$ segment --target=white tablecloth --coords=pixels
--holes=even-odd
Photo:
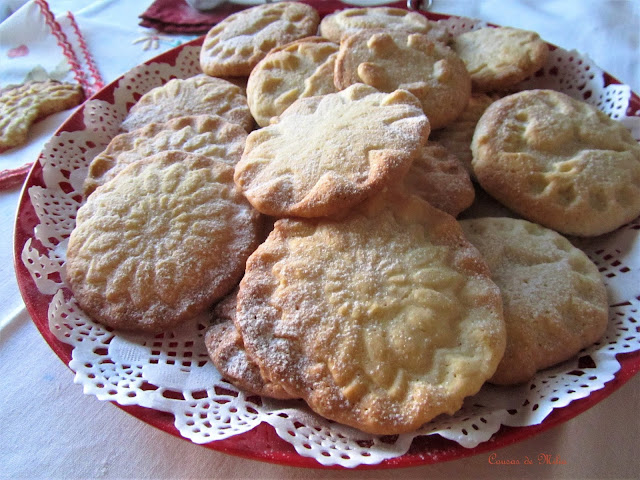
[[[640,439],[640,426],[636,416],[640,408],[640,375],[636,377],[587,412],[534,438],[485,454],[441,464],[390,471],[349,472],[336,470],[305,470],[242,459],[206,449],[160,431],[123,412],[115,406],[84,395],[80,386],[73,384],[73,373],[60,361],[39,334],[25,310],[15,279],[12,250],[14,217],[20,190],[0,191],[0,437],[0,478],[387,478],[400,475],[410,478],[530,478],[638,478],[640,459],[636,442]],[[597,64],[639,93],[640,89],[640,3],[635,0],[434,0],[433,11],[479,18],[493,23],[537,30],[545,40],[566,48],[587,53]],[[138,26],[138,17],[151,2],[123,0],[50,0],[49,5],[63,27],[69,28],[68,11],[72,12],[105,83],[143,61],[193,37],[157,35]],[[65,59],[39,18],[38,6],[31,1],[0,23],[0,86],[23,80],[26,72],[65,74]],[[0,171],[35,161],[43,144],[69,113],[65,111],[37,124],[26,145],[0,155]],[[564,464],[496,465],[494,460],[536,459],[542,452],[563,460]],[[25,2],[0,2],[0,21]],[[19,50],[8,51],[23,44],[29,46],[29,55],[21,55]],[[98,435],[86,433],[96,431],[95,425],[101,425]]]

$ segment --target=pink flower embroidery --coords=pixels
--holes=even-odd
[[[11,49],[7,52],[7,56],[10,58],[16,58],[25,56],[29,54],[29,48],[25,45],[23,44]]]

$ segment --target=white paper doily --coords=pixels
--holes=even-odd
[[[416,436],[437,434],[470,449],[490,439],[503,425],[515,427],[540,424],[552,411],[602,388],[620,368],[616,354],[640,350],[640,328],[637,323],[640,292],[640,223],[639,219],[608,235],[576,242],[600,268],[610,296],[610,325],[604,338],[569,361],[540,373],[528,384],[512,388],[486,386],[454,416],[441,417],[423,426],[419,431],[390,438],[373,436],[326,420],[309,411],[301,401],[279,401],[247,395],[224,380],[209,361],[202,337],[209,322],[207,317],[196,318],[176,330],[154,337],[114,333],[83,315],[63,281],[66,246],[81,200],[82,183],[90,160],[108,144],[131,105],[143,93],[175,77],[184,78],[200,73],[197,44],[179,47],[174,61],[157,61],[137,67],[125,75],[110,94],[88,101],[81,111],[84,129],[60,132],[49,141],[40,158],[44,185],[32,185],[27,194],[39,220],[32,237],[23,245],[22,260],[48,307],[48,326],[57,339],[73,348],[69,366],[75,373],[75,382],[82,385],[85,393],[123,405],[135,405],[173,414],[178,432],[195,443],[204,444],[247,432],[266,422],[302,456],[314,458],[319,464],[352,467],[363,464],[375,464],[405,454]],[[540,87],[556,89],[592,103],[633,130],[636,139],[640,138],[640,119],[627,112],[632,91],[624,85],[605,85],[602,72],[589,58],[574,51],[570,52],[554,48],[544,72],[525,82],[526,88]],[[451,18],[445,21],[455,34],[484,25],[469,19]]]

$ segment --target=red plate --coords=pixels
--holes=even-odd
[[[515,428],[503,426],[494,435],[490,441],[484,442],[474,448],[467,448],[436,435],[416,437],[407,453],[400,457],[386,460],[376,465],[360,465],[361,469],[406,467],[429,464],[462,458],[496,449],[531,437],[566,421],[583,412],[601,401],[623,385],[640,370],[640,351],[617,355],[621,366],[612,381],[583,399],[575,400],[565,407],[556,409],[539,425]],[[48,309],[51,297],[39,291],[21,259],[25,243],[30,240],[33,246],[43,251],[42,246],[35,238],[34,229],[39,220],[31,203],[28,191],[32,186],[45,187],[40,163],[36,161],[24,185],[17,211],[14,241],[15,266],[18,284],[28,311],[36,326],[48,344],[67,366],[71,359],[72,347],[59,341],[51,332],[48,325]],[[280,438],[270,425],[263,423],[246,433],[203,445],[207,448],[247,458],[299,467],[338,468],[343,467],[324,467],[312,458],[300,456],[290,444]],[[175,427],[173,415],[142,407],[117,405],[122,409],[146,423],[178,437],[183,438]],[[82,104],[55,133],[76,131],[84,129]],[[200,45],[204,40],[200,38],[170,50],[147,62],[174,64],[180,50],[189,45]],[[113,92],[120,79],[117,79],[91,98],[108,101],[113,98]],[[330,1],[321,3],[320,14],[326,14],[345,5]],[[640,111],[640,98],[633,92],[628,113]],[[426,12],[426,16],[433,20],[445,19],[450,17]],[[608,84],[621,83],[606,73],[604,81]],[[318,2],[308,2],[317,7]]]

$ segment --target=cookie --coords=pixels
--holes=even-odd
[[[41,82],[28,82],[22,85],[12,86],[0,90],[0,152],[19,146],[26,142],[28,133],[33,123],[51,114],[66,110],[80,104],[84,98],[83,90],[79,85],[48,80]]]
[[[471,75],[473,90],[477,92],[485,92],[503,90],[509,88],[532,75],[545,65],[549,51],[548,45],[534,32],[508,27],[487,27],[463,33],[453,38],[453,48],[462,59]]]
[[[473,159],[472,164],[477,181],[493,197],[526,219],[568,235],[593,236],[609,232],[634,219],[640,214],[640,146],[625,127],[588,103],[574,99],[565,94],[550,90],[528,90],[502,98],[489,106],[479,121],[472,142]]]
[[[303,3],[283,1],[283,2],[269,3],[252,7],[229,16],[209,30],[203,42],[200,57],[200,65],[204,73],[214,76],[248,76],[257,63],[273,48],[289,43],[295,40],[316,34],[320,20],[318,12],[312,7]]]
[[[234,321],[237,299],[237,290],[219,303],[214,310],[213,315],[215,322],[207,331],[205,335],[205,344],[210,358],[218,371],[235,386],[246,392],[278,399],[288,399],[293,398],[281,387],[264,378],[256,364],[247,356],[242,338],[235,325]]]
[[[455,217],[472,205],[475,197],[475,190],[468,173],[459,160],[444,147],[434,142],[429,141],[427,145],[422,148],[401,183],[403,191],[419,196],[433,206]]]
[[[472,93],[467,105],[460,115],[451,123],[440,129],[432,132],[429,139],[441,144],[461,161],[468,173],[473,177],[471,144],[474,132],[478,121],[488,106],[500,97],[481,93]]]
[[[429,132],[429,122],[415,97],[402,89],[388,94],[359,83],[343,91],[318,97],[300,98],[268,126],[250,133],[241,159],[236,166],[235,183],[256,209],[265,214],[278,217],[289,216],[315,217],[340,213],[398,180],[407,172],[421,145],[426,142]]]
[[[338,89],[343,89],[356,83],[364,83],[384,92],[388,92],[398,89],[404,89],[414,94],[421,102],[424,111],[428,117],[433,130],[443,127],[456,119],[467,105],[471,92],[471,80],[464,64],[455,52],[443,44],[432,40],[426,35],[399,31],[377,30],[365,30],[344,38],[341,42],[334,73],[334,81]]]
[[[233,183],[233,167],[218,160],[185,152],[167,151],[131,164],[110,181],[94,192],[77,212],[76,226],[71,234],[67,251],[66,280],[81,309],[94,320],[116,329],[153,333],[167,330],[203,311],[234,288],[243,274],[245,260],[257,246],[261,228],[259,216],[236,189]]]
[[[84,196],[88,196],[98,187],[111,179],[130,164],[154,154],[170,150],[177,150],[211,157],[232,165],[239,161],[245,144],[247,133],[240,125],[226,121],[222,117],[211,115],[179,117],[164,123],[152,123],[134,131],[118,135],[112,139],[107,148],[92,160],[84,184]]]
[[[465,397],[476,393],[488,377],[492,376],[504,351],[505,335],[499,290],[489,278],[489,270],[477,250],[463,236],[457,220],[416,197],[388,195],[365,202],[340,220],[280,218],[266,241],[250,257],[239,288],[236,320],[248,352],[269,378],[291,394],[303,398],[314,411],[327,418],[375,434],[393,434],[412,431],[439,414],[457,412]]]
[[[202,74],[185,79],[172,79],[162,86],[156,87],[145,94],[134,104],[121,124],[121,131],[129,132],[145,126],[151,123],[162,123],[172,119],[184,116],[203,115],[219,115],[229,122],[241,125],[247,132],[253,128],[253,122],[244,91],[236,85],[223,79]]]
[[[582,349],[591,345],[600,339],[606,330],[608,319],[607,292],[597,267],[581,250],[573,246],[566,238],[554,231],[521,219],[488,217],[464,220],[460,222],[466,236],[479,250],[487,262],[492,273],[492,278],[501,290],[507,334],[507,344],[504,356],[490,382],[498,384],[516,384],[529,381],[537,371],[554,365],[573,357]]]
[[[325,16],[321,21],[319,29],[322,36],[339,44],[343,36],[354,34],[360,30],[375,29],[400,30],[409,32],[425,34],[432,40],[448,43],[452,37],[445,26],[430,20],[420,13],[392,7],[366,7],[364,8],[347,8]]]
[[[308,37],[274,49],[263,58],[251,72],[247,85],[247,99],[251,113],[259,126],[265,126],[269,124],[271,118],[279,115],[298,98],[328,94],[336,91],[333,80],[333,74],[338,45],[320,37]]]

